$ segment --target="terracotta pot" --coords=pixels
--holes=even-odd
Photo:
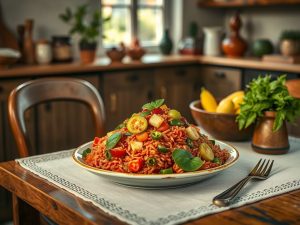
[[[282,126],[278,131],[274,132],[272,130],[275,119],[276,113],[274,112],[269,111],[264,113],[266,114],[261,118],[259,120],[256,126],[253,134],[252,143],[252,148],[257,152],[265,154],[283,154],[288,152],[289,147],[288,134],[287,129],[285,121]]]
[[[96,54],[96,49],[97,45],[98,44],[94,43],[81,42],[80,45],[80,58],[82,63],[85,64],[89,64],[94,62]]]
[[[291,40],[285,39],[287,40],[282,40],[280,44],[280,51],[282,55],[287,56],[291,56],[296,55],[300,53],[300,42],[295,40]]]

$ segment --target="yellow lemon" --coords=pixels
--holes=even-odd
[[[200,99],[203,109],[209,112],[216,112],[217,104],[215,97],[207,90],[204,88],[202,88],[201,91],[200,95]]]
[[[239,96],[244,96],[244,91],[240,90],[241,91],[236,91],[227,96],[226,99],[231,99],[231,100],[236,97]]]
[[[233,114],[235,113],[234,106],[234,105],[232,101],[233,100],[227,99],[226,98],[222,100],[218,105],[216,111],[218,113],[222,113]]]
[[[234,105],[234,109],[236,110],[240,108],[240,105],[243,101],[244,95],[239,95],[235,96],[232,100],[232,101]]]
[[[240,114],[240,108],[238,108],[235,112],[235,114]]]

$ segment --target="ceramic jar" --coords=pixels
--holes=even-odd
[[[222,32],[222,28],[220,27],[205,27],[203,28],[204,34],[204,47],[203,51],[204,55],[214,56],[218,56],[221,55],[221,44]]]
[[[285,39],[280,42],[280,50],[282,55],[287,56],[291,56],[296,55],[300,53],[300,41],[287,39]]]
[[[70,37],[66,36],[53,36],[52,39],[53,57],[54,61],[57,62],[71,62],[72,60],[72,47],[70,39]]]
[[[39,40],[36,44],[35,52],[36,58],[37,63],[40,64],[49,64],[52,60],[52,50],[50,44],[47,40]]]
[[[284,121],[280,129],[274,132],[272,129],[275,121],[276,113],[272,111],[268,111],[266,112],[265,112],[263,117],[260,118],[255,128],[252,140],[252,148],[257,152],[265,154],[283,154],[288,152],[289,148],[288,134],[286,124]]]

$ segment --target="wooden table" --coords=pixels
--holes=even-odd
[[[47,216],[59,224],[77,225],[122,224],[124,223],[113,217],[105,213],[91,203],[87,202],[33,174],[20,166],[14,161],[0,163],[0,185],[9,191],[13,194],[14,221],[16,225],[22,224],[39,225],[39,212]],[[272,224],[279,225],[300,224],[300,189],[292,192],[255,203],[220,213],[207,216],[185,223],[190,225],[195,224],[208,225],[215,224],[245,225],[247,224],[268,225]]]

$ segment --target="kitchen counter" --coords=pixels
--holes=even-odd
[[[277,71],[283,72],[300,73],[300,64],[287,64],[281,63],[263,62],[259,59],[255,58],[230,58],[224,57],[202,56],[186,56],[174,55],[170,56],[152,55],[147,55],[143,57],[142,61],[132,61],[126,57],[122,63],[110,63],[109,58],[100,58],[96,60],[94,64],[87,65],[83,65],[78,62],[63,64],[40,65],[24,66],[17,66],[10,68],[0,70],[0,78],[13,77],[26,77],[31,76],[54,75],[88,72],[113,71],[116,70],[141,69],[155,67],[196,64],[215,65],[220,66],[262,70]]]

